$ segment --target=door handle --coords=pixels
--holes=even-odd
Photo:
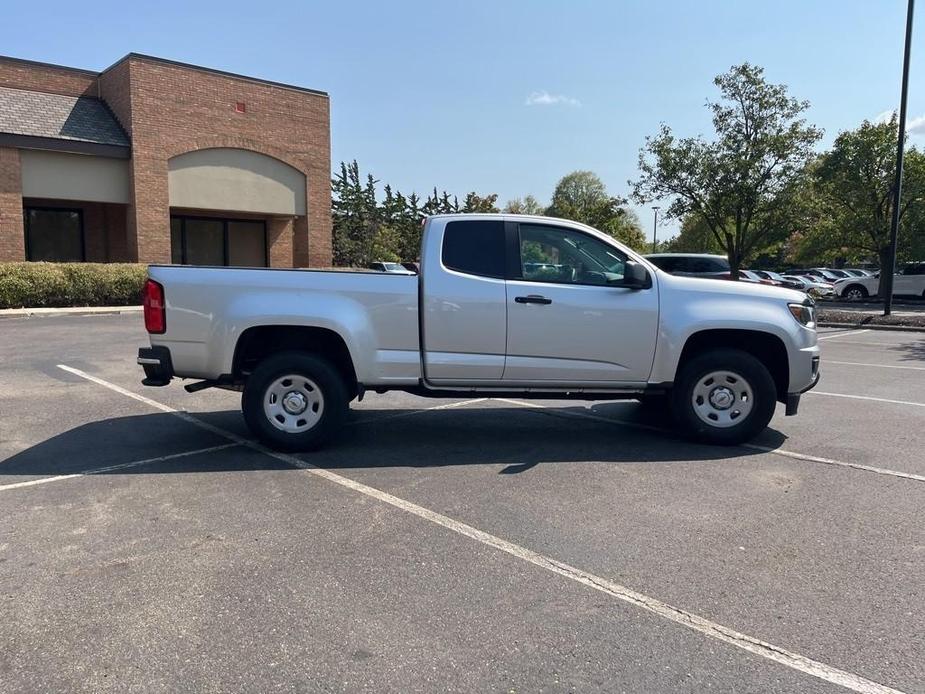
[[[521,296],[515,297],[515,302],[522,304],[538,304],[547,305],[552,303],[552,300],[540,295],[530,295],[526,296]]]

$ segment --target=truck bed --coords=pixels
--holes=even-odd
[[[418,309],[418,276],[365,271],[270,269],[153,265],[149,269],[149,276],[164,287],[168,319],[165,333],[151,336],[151,344],[169,347],[175,363],[184,365],[176,376],[212,379],[231,372],[235,346],[243,333],[251,327],[275,325],[326,328],[346,337],[354,364],[368,372],[356,374],[360,382],[371,384],[415,384],[420,376]]]

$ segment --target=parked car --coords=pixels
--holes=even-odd
[[[753,271],[758,275],[764,278],[774,281],[787,288],[803,291],[804,289],[803,283],[798,281],[788,280],[781,274],[771,271],[760,270],[762,271]]]
[[[399,390],[430,397],[514,396],[553,399],[665,399],[679,428],[696,439],[722,444],[740,443],[756,436],[768,425],[777,401],[786,403],[786,414],[796,414],[801,394],[816,384],[820,367],[813,302],[800,292],[748,283],[708,282],[670,275],[606,234],[572,221],[532,216],[471,214],[428,216],[422,231],[421,275],[151,265],[144,293],[144,315],[151,346],[138,350],[147,386],[164,386],[176,377],[202,379],[187,386],[191,392],[211,387],[240,390],[246,425],[267,445],[286,450],[312,449],[326,442],[344,420],[350,401],[371,392]],[[552,267],[555,274],[533,270],[535,262]]]
[[[816,298],[830,298],[836,294],[832,284],[820,281],[816,277],[809,275],[783,275],[783,278],[788,281],[798,283],[802,286],[803,291]]]
[[[894,275],[893,288],[893,295],[910,296],[925,298],[925,263],[913,263],[906,266],[901,272]],[[841,279],[833,283],[837,295],[849,300],[860,300],[879,294],[880,277],[879,276],[862,278],[856,277]]]
[[[848,275],[839,270],[834,270],[823,268],[812,268],[800,274],[804,274],[812,276],[831,283]]]
[[[828,277],[832,277],[836,279],[851,277],[852,275],[846,270],[842,269],[830,268],[816,268],[814,269],[824,273]]]
[[[410,271],[400,263],[394,262],[373,262],[368,265],[368,269],[374,270],[382,272],[401,274],[414,274],[414,272]]]
[[[729,262],[725,256],[708,254],[676,253],[658,253],[646,255],[645,258],[662,270],[670,274],[682,276],[701,277],[720,279],[731,279]]]
[[[739,268],[740,281],[741,279],[771,286],[779,286],[779,283],[774,280],[764,277],[754,271]]]

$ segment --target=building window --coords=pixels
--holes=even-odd
[[[85,261],[82,212],[78,209],[48,208],[40,207],[25,207],[24,214],[26,260],[31,261],[70,262]]]
[[[264,221],[178,216],[171,216],[171,242],[172,262],[178,264],[253,267],[268,267],[266,226]]]

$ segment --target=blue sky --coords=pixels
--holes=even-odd
[[[840,131],[898,107],[906,0],[710,0],[529,2],[525,0],[450,2],[186,2],[16,2],[4,9],[5,23],[21,29],[5,33],[0,52],[22,58],[102,70],[125,53],[135,51],[329,91],[332,99],[332,162],[357,158],[362,168],[405,192],[425,193],[433,185],[461,195],[470,190],[499,193],[501,201],[530,193],[547,202],[557,179],[576,168],[597,171],[613,194],[627,195],[627,180],[636,176],[637,150],[663,120],[683,135],[710,131],[704,101],[715,94],[711,77],[744,60],[764,66],[769,80],[788,84],[793,94],[813,102],[808,118],[826,130],[825,145]],[[919,146],[925,142],[925,6],[919,12],[914,38],[909,113]],[[638,210],[645,229],[651,229],[651,210]]]

